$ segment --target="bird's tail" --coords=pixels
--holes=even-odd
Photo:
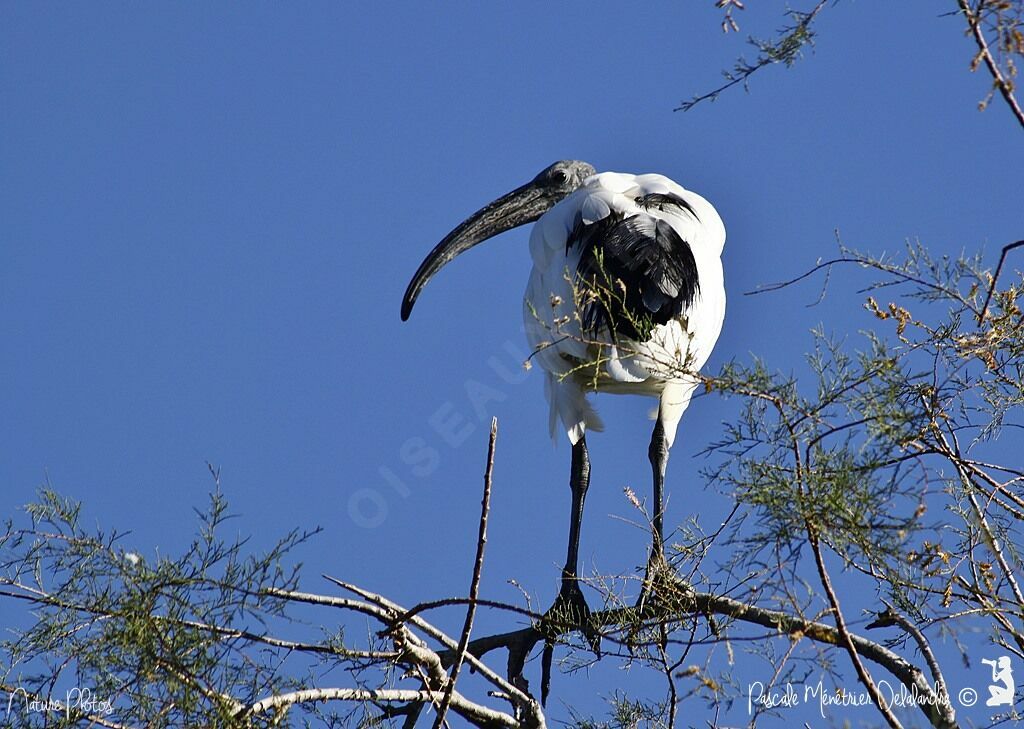
[[[558,437],[558,420],[562,422],[570,442],[574,445],[581,439],[587,430],[601,432],[604,428],[603,423],[581,387],[570,378],[560,379],[549,371],[545,383],[546,394],[550,404],[549,423],[550,432],[553,439]]]

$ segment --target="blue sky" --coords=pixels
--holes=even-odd
[[[758,73],[748,95],[738,90],[685,114],[672,112],[679,101],[716,85],[751,33],[766,35],[781,23],[778,3],[748,3],[741,34],[722,35],[714,3],[427,3],[202,5],[6,4],[0,10],[0,233],[0,512],[14,515],[46,478],[102,525],[129,528],[139,550],[173,551],[187,543],[212,484],[205,462],[218,466],[240,530],[266,542],[295,526],[322,526],[325,532],[302,552],[309,589],[327,589],[315,576],[328,571],[407,602],[466,591],[489,420],[501,419],[485,593],[514,601],[513,578],[546,604],[553,595],[564,550],[569,449],[550,442],[540,376],[517,369],[526,352],[519,311],[529,268],[526,231],[512,232],[462,257],[430,283],[408,324],[399,322],[400,295],[425,253],[466,215],[561,157],[587,160],[601,170],[664,173],[713,201],[726,223],[727,320],[710,367],[757,353],[782,370],[798,367],[815,323],[852,336],[869,323],[844,280],[814,309],[815,286],[750,298],[741,292],[801,272],[835,250],[835,230],[850,245],[881,253],[918,238],[935,252],[992,251],[1020,236],[1020,174],[1024,161],[1015,123],[998,101],[984,114],[975,110],[989,79],[967,70],[974,49],[944,4],[845,2],[823,14],[815,51],[795,68]],[[646,536],[615,517],[632,518],[621,487],[649,493],[647,400],[602,397],[598,403],[609,430],[590,441],[594,470],[581,551],[586,566],[607,573],[629,571],[644,561]],[[669,524],[698,513],[711,523],[728,506],[725,497],[703,487],[694,455],[720,432],[729,404],[701,397],[684,418],[669,470]],[[558,698],[600,712],[600,700],[624,678],[610,668],[584,688],[556,676]],[[437,424],[455,418],[467,432],[450,443]],[[759,666],[739,666],[742,682],[765,679]],[[365,511],[353,518],[353,493]]]

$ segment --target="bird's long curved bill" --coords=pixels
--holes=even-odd
[[[541,187],[532,182],[501,197],[473,214],[447,235],[426,257],[414,275],[404,295],[401,311],[402,321],[407,320],[420,293],[432,277],[449,262],[465,251],[486,240],[508,230],[535,221],[555,202],[548,199]]]

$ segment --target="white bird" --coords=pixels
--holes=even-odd
[[[602,429],[601,422],[587,397],[590,392],[635,393],[660,398],[649,451],[654,483],[653,544],[647,572],[663,555],[664,472],[680,419],[699,381],[696,374],[709,357],[722,329],[726,302],[720,256],[727,236],[720,216],[707,200],[659,174],[596,173],[591,165],[578,161],[559,161],[545,169],[531,181],[482,208],[447,235],[424,260],[409,285],[402,304],[402,319],[406,321],[421,290],[435,273],[462,252],[502,232],[537,220],[529,238],[533,267],[524,299],[524,322],[535,360],[545,372],[552,436],[560,423],[572,445],[571,479],[572,503],[568,549],[559,596],[551,610],[570,610],[590,638],[586,619],[590,614],[578,582],[578,554],[581,522],[590,469],[585,432]]]

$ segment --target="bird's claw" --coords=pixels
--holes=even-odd
[[[641,591],[634,608],[642,616],[647,609],[650,613],[647,617],[654,617],[659,613],[685,611],[692,608],[693,596],[693,587],[685,580],[680,577],[666,559],[662,550],[655,545],[651,551],[642,584]]]
[[[657,597],[657,593],[663,582],[670,577],[671,569],[660,546],[656,544],[652,546],[641,587],[641,591],[635,606],[638,611],[642,612],[647,605],[653,605]]]
[[[601,636],[592,619],[592,612],[584,597],[577,578],[570,575],[563,575],[562,586],[559,593],[551,607],[546,611],[541,621],[540,628],[545,643],[542,659],[541,701],[544,706],[549,693],[554,644],[559,635],[566,632],[566,628],[579,629],[595,654],[600,658],[601,654]]]
[[[592,612],[584,597],[577,578],[566,575],[563,579],[561,589],[555,601],[545,614],[542,623],[542,630],[547,641],[552,642],[567,627],[579,629],[596,655],[600,656],[600,634],[592,619]]]

